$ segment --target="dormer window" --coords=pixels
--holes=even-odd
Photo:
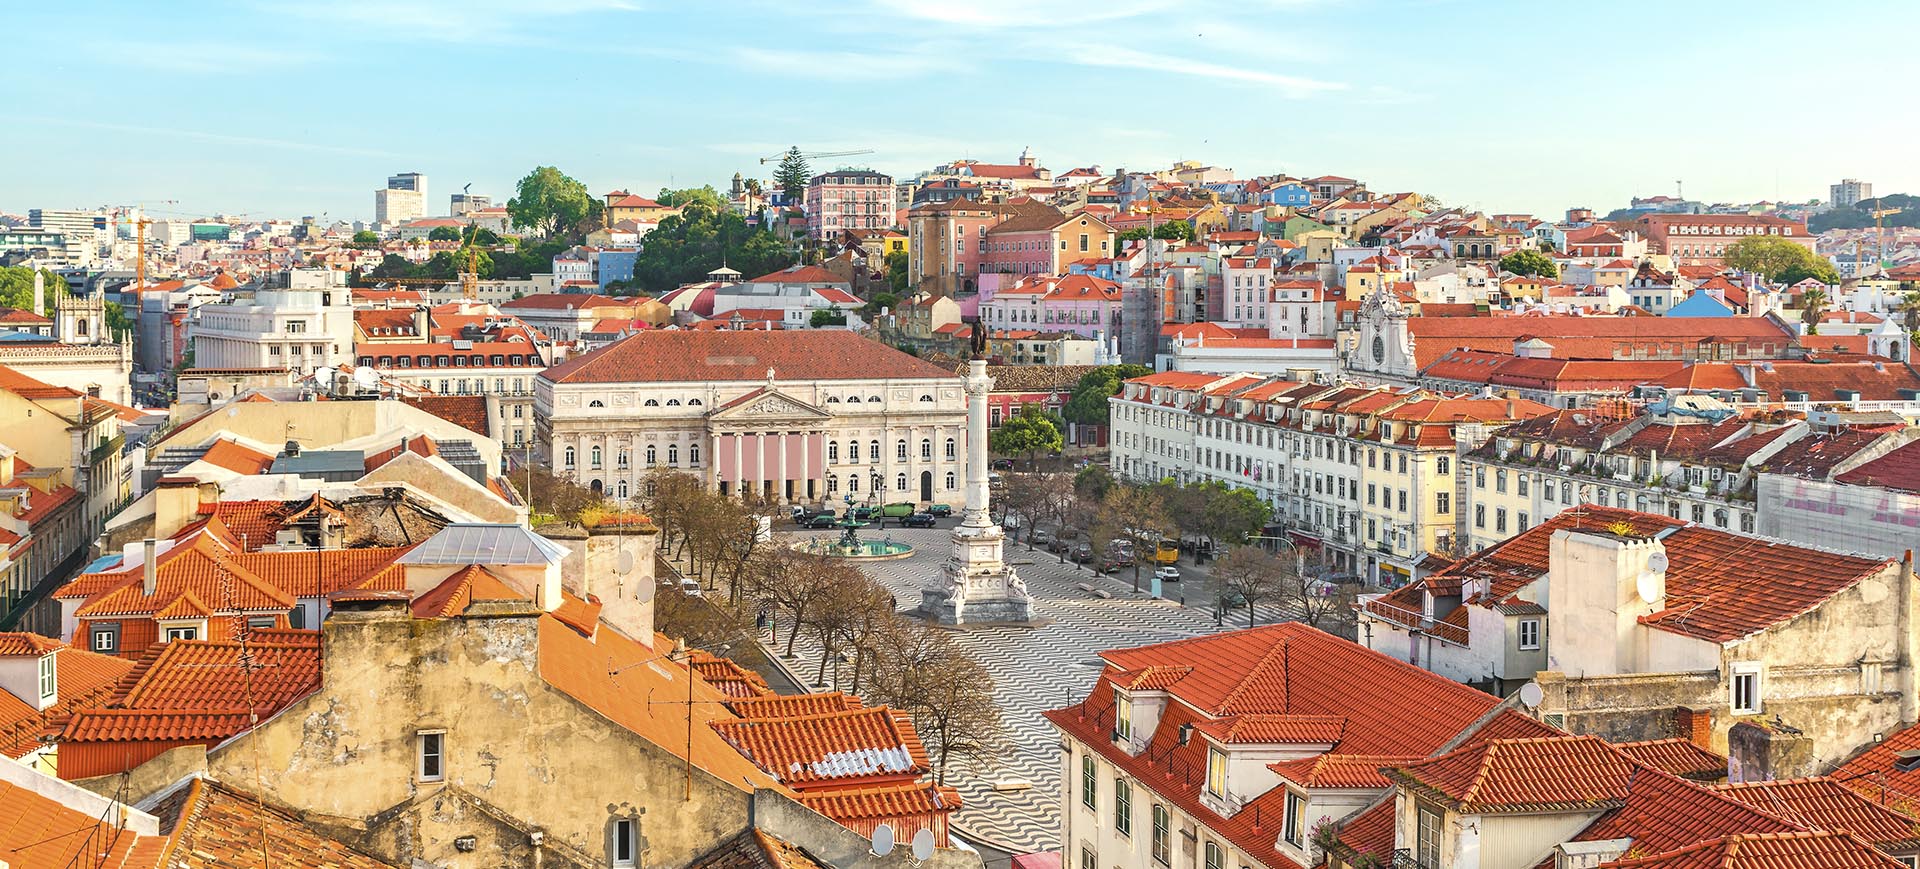
[[[1130,741],[1132,737],[1131,703],[1121,690],[1116,689],[1114,695],[1115,721],[1114,731],[1117,739],[1124,741]]]
[[[55,653],[50,653],[39,657],[38,662],[38,685],[40,699],[44,702],[49,701],[57,696],[57,671],[55,665]]]
[[[1206,782],[1208,795],[1224,798],[1226,794],[1226,783],[1228,758],[1226,752],[1218,748],[1209,748],[1208,754],[1207,777]]]

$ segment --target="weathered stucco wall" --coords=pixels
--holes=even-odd
[[[607,825],[616,816],[637,816],[649,866],[680,866],[747,827],[751,794],[695,768],[690,798],[686,798],[683,761],[545,684],[539,674],[537,619],[528,615],[417,620],[398,609],[375,612],[336,611],[327,623],[324,689],[211,755],[214,776],[252,782],[255,759],[267,770],[260,780],[269,799],[366,829],[359,838],[368,849],[392,861],[472,866],[472,856],[455,851],[455,838],[474,835],[497,858],[478,865],[527,865],[519,834],[542,831],[548,864],[560,863],[569,851],[605,863]],[[445,783],[421,783],[415,774],[417,731],[445,730]]]

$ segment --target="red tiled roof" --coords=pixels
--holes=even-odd
[[[201,456],[201,460],[240,474],[249,476],[263,474],[273,464],[274,456],[245,447],[230,439],[220,438]]]
[[[1283,778],[1307,788],[1329,788],[1384,789],[1392,785],[1381,769],[1402,766],[1422,759],[1418,757],[1387,755],[1357,755],[1328,753],[1300,759],[1270,764],[1268,768]]]
[[[62,645],[54,654],[57,701],[45,710],[37,710],[8,691],[0,691],[0,753],[12,758],[19,758],[43,746],[41,737],[51,731],[75,711],[96,706],[104,702],[113,694],[116,685],[133,667],[133,662]]]
[[[819,714],[829,714],[860,709],[865,704],[857,697],[839,692],[827,692],[789,695],[767,694],[729,700],[728,706],[741,718],[785,718]]]
[[[789,332],[652,330],[638,333],[544,371],[540,376],[554,383],[687,382],[762,382],[771,367],[778,378],[832,380],[876,378],[956,378],[951,371],[845,330],[801,330]]]
[[[283,869],[393,869],[393,865],[358,852],[338,839],[327,836],[297,819],[265,805],[259,798],[197,776],[177,799],[177,811],[169,811],[161,820],[164,829],[171,822],[172,828],[167,841],[176,861],[166,865],[184,867],[283,867]],[[172,798],[160,804],[167,809],[174,809],[176,801]]]
[[[1346,717],[1339,715],[1270,715],[1248,714],[1210,721],[1195,728],[1219,742],[1227,744],[1318,743],[1338,743],[1347,723]]]
[[[802,793],[796,797],[797,801],[819,813],[842,823],[858,820],[895,818],[921,814],[949,812],[961,806],[961,798],[956,788],[915,783],[888,787],[841,789]]]
[[[904,712],[878,707],[800,718],[772,719],[745,719],[712,722],[713,729],[761,769],[796,788],[836,781],[919,776],[930,768],[926,753]]]
[[[527,600],[527,596],[508,586],[488,570],[478,565],[468,565],[455,572],[433,587],[415,597],[410,605],[414,618],[446,618],[459,615],[474,601]]]
[[[161,836],[144,836],[99,817],[70,808],[65,804],[34,789],[0,780],[0,852],[9,865],[23,868],[83,866],[98,869],[150,869],[159,865],[168,838]]]
[[[59,641],[36,634],[24,632],[0,632],[0,657],[13,657],[26,656],[37,657],[64,648],[65,644]]]
[[[492,428],[486,409],[486,398],[482,396],[437,395],[433,396],[403,396],[400,401],[480,435],[490,435]]]
[[[1876,802],[1830,777],[1815,777],[1790,780],[1764,781],[1716,785],[1715,789],[1722,794],[1759,810],[1814,830],[1845,830],[1887,850],[1920,846],[1920,822]]]
[[[819,266],[809,266],[795,265],[751,279],[743,283],[791,283],[814,284],[847,284],[845,279]]]
[[[1920,818],[1920,769],[1902,770],[1895,764],[1902,752],[1920,751],[1920,726],[1910,725],[1894,732],[1832,771],[1831,776],[1876,802],[1893,808],[1911,817]]]
[[[1834,481],[1850,485],[1869,486],[1920,494],[1920,439],[1888,452],[1881,456],[1835,476]]]
[[[1731,835],[1648,857],[1614,861],[1601,864],[1602,869],[1897,869],[1904,865],[1848,832],[1789,832],[1785,833]]]
[[[1636,766],[1621,752],[1594,736],[1564,736],[1540,738],[1491,740],[1463,747],[1439,756],[1388,771],[1385,775],[1426,797],[1439,799],[1464,813],[1537,812],[1619,807],[1625,800]]]
[[[1727,759],[1684,738],[1664,739],[1616,744],[1618,748],[1634,761],[1668,773],[1695,780],[1724,778],[1727,773]]]

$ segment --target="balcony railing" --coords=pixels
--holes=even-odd
[[[1412,849],[1394,849],[1392,864],[1394,869],[1438,869],[1438,867],[1425,864],[1416,858]]]

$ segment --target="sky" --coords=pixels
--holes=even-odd
[[[1553,216],[1574,205],[1609,211],[1633,195],[1674,194],[1711,202],[1823,198],[1842,176],[1872,181],[1878,193],[1920,192],[1920,103],[1910,96],[1920,57],[1878,37],[1920,32],[1920,3],[1624,0],[1604,3],[1525,3],[1500,0],[477,0],[197,0],[193,2],[73,0],[8,8],[10,40],[0,124],[8,133],[0,173],[0,211],[143,204],[156,216],[239,215],[371,220],[374,190],[392,173],[425,172],[435,213],[465,184],[504,203],[517,180],[538,165],[556,165],[596,193],[728,183],[733,173],[770,177],[760,160],[796,144],[808,151],[871,149],[871,155],[815,161],[816,170],[859,164],[903,178],[960,157],[1010,163],[1027,147],[1049,168],[1150,169],[1189,159],[1254,174],[1348,175],[1379,191],[1419,190],[1451,205]]]

